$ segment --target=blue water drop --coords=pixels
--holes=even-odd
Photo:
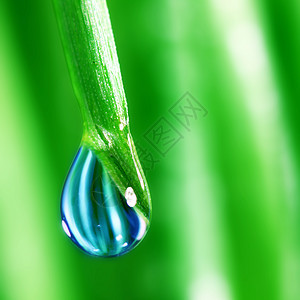
[[[121,193],[105,168],[94,152],[85,146],[81,146],[72,165],[65,183],[62,195],[61,206],[62,225],[65,232],[71,239],[74,243],[87,253],[94,256],[109,257],[118,256],[122,255],[131,250],[144,238],[149,226],[149,219],[139,209],[137,204],[139,200],[136,195],[133,187],[128,186],[124,194]]]

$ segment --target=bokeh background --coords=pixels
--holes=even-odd
[[[299,204],[300,152],[299,132],[300,92],[300,4],[298,0],[283,1],[275,0],[162,0],[128,1],[108,0],[109,7],[129,108],[132,135],[135,139],[144,142],[143,135],[160,117],[170,118],[168,110],[188,90],[208,111],[208,115],[193,122],[189,132],[171,120],[184,137],[147,174],[153,201],[152,227],[142,244],[126,256],[113,259],[97,259],[86,256],[70,242],[62,230],[59,209],[60,196],[65,177],[80,142],[82,130],[82,121],[69,77],[51,0],[33,0],[21,1],[1,0],[0,5],[0,121],[1,127],[0,172],[0,299],[24,300],[97,299],[123,299],[272,300],[300,300]],[[143,144],[155,155],[155,149]]]

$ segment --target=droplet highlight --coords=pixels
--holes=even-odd
[[[137,202],[137,198],[135,194],[133,189],[130,187],[128,187],[125,192],[125,198],[127,202],[128,206],[133,207],[135,206]]]
[[[150,208],[146,214],[139,209],[139,200],[135,192],[134,187],[128,186],[123,195],[110,176],[108,172],[94,152],[86,146],[82,146],[79,150],[68,174],[63,190],[61,202],[61,207],[62,225],[65,232],[75,244],[87,253],[94,256],[108,257],[119,256],[124,254],[136,247],[144,237],[149,227]]]

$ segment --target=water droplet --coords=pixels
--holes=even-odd
[[[146,208],[146,214],[144,202],[139,198],[134,186],[128,186],[123,195],[95,153],[85,146],[82,146],[79,150],[70,170],[63,189],[61,205],[62,225],[65,232],[71,239],[74,243],[87,253],[91,255],[98,256],[109,257],[122,255],[131,250],[143,239],[149,227],[150,209],[150,204]]]

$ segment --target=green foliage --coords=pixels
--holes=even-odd
[[[81,108],[84,129],[82,143],[86,145],[97,154],[123,195],[129,186],[134,188],[135,193],[139,200],[136,206],[148,219],[150,200],[150,194],[135,148],[129,129],[127,106],[115,44],[106,3],[105,1],[67,1],[55,0],[55,5],[66,56],[76,96]]]
[[[184,137],[147,176],[154,204],[152,227],[144,241],[135,251],[123,257],[108,261],[96,260],[85,256],[66,240],[60,224],[59,205],[61,189],[71,161],[80,142],[83,128],[68,72],[51,1],[30,0],[17,2],[8,0],[0,2],[0,95],[1,152],[0,199],[0,299],[181,299],[298,300],[300,293],[298,280],[299,276],[299,124],[299,54],[300,46],[299,5],[297,1],[202,1],[196,0],[174,1],[107,1],[109,9],[128,103],[132,135],[137,140],[162,116],[169,118],[168,110],[187,90],[209,110],[207,117],[195,121],[189,131],[172,121]]]

